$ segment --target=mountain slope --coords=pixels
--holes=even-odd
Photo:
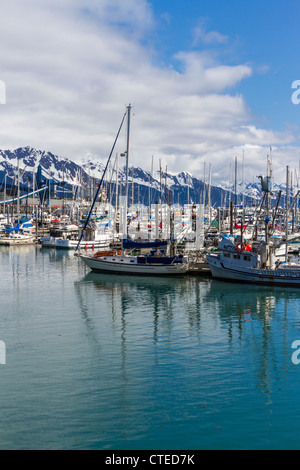
[[[4,188],[5,174],[7,187],[16,185],[19,161],[20,186],[32,188],[33,176],[40,165],[45,181],[51,179],[57,184],[64,182],[76,186],[80,185],[85,188],[97,185],[103,173],[104,165],[98,162],[91,156],[84,158],[81,164],[76,163],[69,159],[60,158],[52,153],[28,147],[12,150],[0,150],[0,191]],[[157,171],[153,174],[140,168],[129,168],[129,195],[135,203],[139,202],[148,205],[150,199],[153,204],[161,198],[163,202],[179,203],[180,204],[209,202],[208,184],[204,185],[203,181],[184,171],[177,174],[166,173]],[[235,200],[232,189],[220,186],[211,186],[210,191],[210,202],[212,206],[228,205],[229,200]],[[258,199],[262,196],[259,180],[256,184],[248,184],[243,188],[239,183],[237,199],[239,204],[242,200],[242,191],[246,200],[251,198]],[[116,166],[112,160],[105,178],[105,188],[110,199],[114,202],[116,182]],[[125,194],[126,176],[124,167],[118,170],[119,195]],[[274,198],[281,187],[277,187],[275,191]],[[123,158],[118,165],[124,164]]]

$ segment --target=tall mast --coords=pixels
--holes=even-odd
[[[84,234],[90,220],[91,215],[95,204],[99,196],[100,192],[104,179],[110,160],[116,144],[124,121],[126,116],[126,112],[124,115],[120,126],[116,137],[112,148],[108,159],[100,181],[96,193],[87,218],[77,245],[75,252],[75,254],[78,250]]]
[[[289,200],[289,166],[286,166],[286,199],[285,218],[286,233],[285,236],[286,240],[285,241],[286,245],[285,256],[285,262],[287,262],[288,248],[288,220]]]
[[[235,190],[234,188],[235,196],[235,219],[237,219],[237,156],[235,156]]]
[[[209,164],[209,172],[208,189],[208,207],[209,221],[209,225],[210,227],[211,219],[211,164]]]
[[[129,104],[127,108],[127,139],[126,158],[126,199],[127,207],[129,206],[128,195],[128,186],[129,166],[129,145],[130,133],[130,129],[131,109],[131,104]]]
[[[245,177],[244,172],[244,151],[243,149],[242,165],[242,206],[244,209],[244,189],[245,191],[244,183],[245,185],[244,180],[244,175]]]
[[[132,207],[134,204],[134,168],[132,165],[132,173],[131,177],[132,183],[132,194],[131,199]]]
[[[17,192],[18,190],[17,195],[17,214],[18,222],[19,224],[20,218],[20,180],[19,163],[19,158],[18,156],[17,167],[17,185],[18,183]]]
[[[117,216],[118,208],[118,196],[119,180],[119,176],[118,159],[118,152],[116,155],[116,197],[115,195],[116,200],[115,205],[115,210]]]
[[[5,204],[6,198],[6,184],[7,178],[7,174],[5,171],[4,187],[4,205],[3,214],[5,214],[6,208]]]

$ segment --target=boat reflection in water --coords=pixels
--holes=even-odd
[[[296,398],[295,373],[291,359],[299,297],[299,289],[250,285],[241,290],[239,285],[195,276],[167,278],[129,277],[90,273],[74,284],[92,356],[110,393],[109,402],[118,418],[114,429],[122,429],[122,438],[115,444],[124,449],[124,440],[146,436],[148,446],[164,446],[170,448],[178,435],[187,435],[188,445],[203,448],[212,448],[217,441],[220,448],[251,446],[255,448],[269,445],[265,427],[279,429],[272,442],[282,441],[280,429],[281,415],[279,410],[285,410],[285,401]],[[212,431],[217,429],[221,430],[218,437]],[[107,417],[111,425],[111,414],[107,413]],[[212,430],[207,437],[207,429]],[[165,427],[165,433],[159,426]]]
[[[212,280],[208,277],[186,276],[171,278],[153,278],[133,276],[126,277],[110,274],[110,275],[90,273],[77,283],[77,291],[83,301],[93,292],[99,294],[103,302],[105,297],[107,310],[101,312],[106,316],[110,313],[124,315],[130,314],[138,317],[142,323],[151,319],[150,314],[154,314],[153,323],[157,334],[158,318],[166,320],[163,324],[170,334],[179,325],[193,337],[197,336],[201,342],[210,335],[217,337],[220,333],[225,340],[230,342],[233,338],[251,335],[249,329],[250,321],[256,328],[261,327],[261,332],[272,335],[272,324],[278,320],[285,321],[284,315],[290,305],[299,302],[299,292],[297,288],[270,287],[250,285],[244,288],[242,293],[239,285],[225,282]],[[258,334],[257,328],[253,333]]]

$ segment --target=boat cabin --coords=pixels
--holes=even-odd
[[[251,249],[246,251],[244,248],[240,249],[241,245],[239,244],[235,245],[230,239],[223,238],[218,247],[220,261],[226,263],[226,264],[237,265],[237,264],[241,267],[251,268],[257,267],[258,262],[258,258],[257,253],[252,251],[252,246]]]
[[[253,268],[257,267],[257,256],[253,255],[252,253],[246,252],[239,253],[237,252],[227,252],[225,251],[220,254],[220,260],[231,264],[236,264],[238,263],[241,267],[243,266],[249,268],[253,267]]]

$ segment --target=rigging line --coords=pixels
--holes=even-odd
[[[102,176],[98,186],[98,188],[93,202],[89,213],[84,226],[76,248],[75,253],[77,252],[83,237],[85,231],[90,219],[93,209],[98,198],[103,181],[113,152],[116,144],[123,125],[127,113],[127,109],[123,117],[122,121],[117,134],[112,148],[108,159]]]

